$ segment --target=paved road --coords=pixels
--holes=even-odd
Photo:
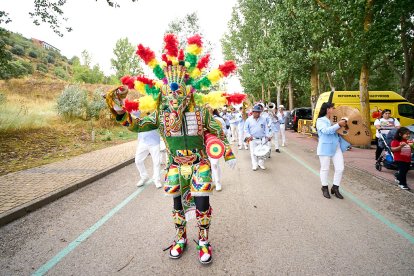
[[[20,219],[0,228],[0,275],[28,275],[33,273],[55,275],[207,275],[277,275],[281,274],[310,275],[413,275],[414,237],[414,194],[397,188],[359,170],[347,168],[343,183],[345,200],[322,198],[318,174],[318,161],[312,149],[307,147],[308,139],[303,137],[291,141],[281,154],[274,153],[266,163],[268,170],[253,172],[250,165],[248,151],[238,152],[238,168],[233,171],[224,166],[223,191],[212,196],[213,218],[210,235],[214,250],[214,262],[209,266],[203,267],[197,262],[195,243],[190,243],[187,251],[180,260],[170,260],[162,249],[168,246],[172,240],[174,230],[170,219],[171,201],[152,185],[137,189],[134,184],[139,180],[134,165],[130,165],[103,178]],[[196,238],[195,224],[193,220],[189,224],[189,239]]]

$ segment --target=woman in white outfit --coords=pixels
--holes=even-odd
[[[318,135],[317,155],[319,156],[321,168],[320,169],[320,177],[322,186],[321,190],[325,198],[330,198],[328,183],[328,177],[331,158],[334,165],[334,170],[333,185],[330,192],[340,199],[344,199],[343,198],[339,191],[339,187],[341,182],[344,166],[343,152],[347,149],[350,144],[343,139],[336,131],[341,127],[346,126],[346,120],[342,119],[337,123],[332,125],[330,119],[334,109],[334,104],[325,102],[321,107],[316,124]]]

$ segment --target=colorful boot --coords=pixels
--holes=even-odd
[[[211,217],[212,209],[210,206],[209,209],[203,212],[196,210],[196,214],[197,222],[199,229],[199,239],[197,247],[199,254],[199,261],[203,264],[207,264],[211,262],[212,260],[212,248],[208,241],[208,234],[209,228],[211,221]]]
[[[177,259],[181,257],[186,247],[187,243],[186,226],[186,222],[185,215],[183,210],[173,210],[173,220],[175,224],[176,232],[176,237],[173,243],[169,247],[164,250],[169,249],[169,256],[170,258]]]

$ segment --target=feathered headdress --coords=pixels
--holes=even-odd
[[[209,104],[211,107],[216,108],[232,104],[240,104],[245,99],[246,95],[242,94],[233,94],[229,95],[224,92],[218,91],[211,92],[207,94],[202,92],[202,90],[207,90],[221,79],[228,76],[237,69],[234,61],[228,61],[209,72],[205,72],[210,59],[209,53],[200,57],[202,50],[203,43],[200,35],[195,35],[187,39],[187,46],[185,50],[179,48],[178,40],[174,34],[166,34],[164,37],[164,53],[161,58],[161,63],[156,59],[155,54],[152,50],[139,43],[136,53],[153,72],[158,80],[150,79],[144,76],[124,76],[120,81],[129,88],[134,88],[143,95],[135,104],[128,103],[128,110],[132,107],[143,111],[145,105],[145,111],[155,110],[157,105],[157,100],[161,94],[165,96],[170,94],[187,95],[190,93],[194,95],[195,102],[200,105]]]

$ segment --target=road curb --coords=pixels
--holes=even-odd
[[[118,164],[101,171],[94,175],[86,178],[82,180],[71,184],[63,188],[54,191],[29,202],[12,209],[0,214],[0,227],[5,225],[15,220],[24,216],[29,213],[38,209],[52,202],[77,190],[93,182],[126,166],[134,162],[135,157],[131,157],[131,158]]]

